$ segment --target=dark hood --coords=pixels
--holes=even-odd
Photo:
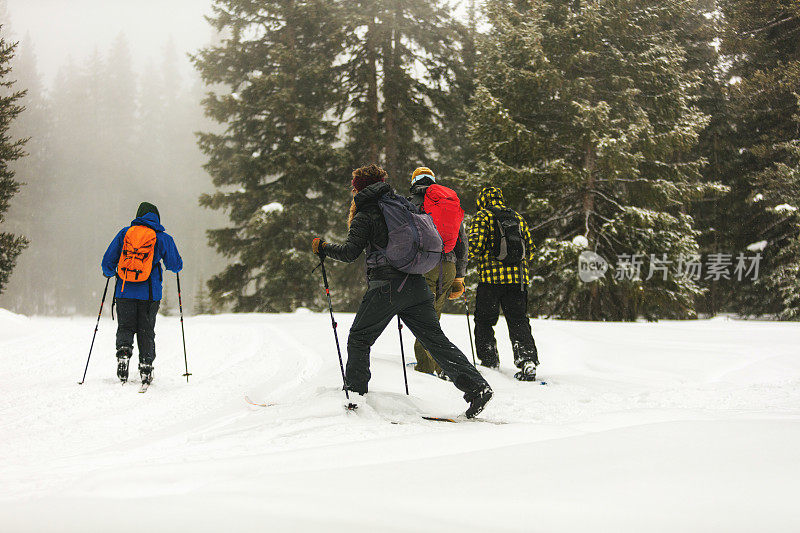
[[[435,181],[429,177],[423,177],[418,179],[415,183],[411,185],[410,190],[411,195],[420,195],[424,196],[426,192],[427,188],[435,183]]]
[[[392,191],[391,187],[388,183],[380,182],[368,186],[355,195],[354,200],[358,210],[371,203],[376,203],[380,197]]]
[[[140,225],[146,226],[152,229],[157,232],[164,232],[165,228],[160,224],[159,218],[157,214],[150,212],[142,216],[135,219],[131,222],[131,226]]]

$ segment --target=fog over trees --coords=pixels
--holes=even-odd
[[[14,138],[31,138],[25,148],[29,155],[12,164],[20,181],[25,183],[13,201],[4,225],[12,231],[24,234],[32,243],[21,257],[5,292],[0,297],[0,306],[28,314],[88,314],[96,311],[104,282],[99,266],[103,252],[116,233],[133,219],[140,201],[148,201],[158,205],[166,230],[175,236],[185,261],[184,286],[193,288],[221,267],[221,259],[207,246],[205,232],[221,218],[198,204],[199,195],[211,189],[211,182],[202,167],[204,159],[196,143],[195,132],[209,127],[199,103],[204,89],[197,78],[187,79],[178,72],[178,52],[172,43],[166,41],[162,57],[138,74],[133,68],[129,42],[121,35],[108,50],[97,49],[89,58],[74,58],[61,68],[51,88],[44,87],[36,63],[35,43],[23,35],[12,63],[15,86],[28,90],[20,102],[25,108],[14,123],[11,133]],[[184,306],[191,310],[194,306],[193,290],[184,293]],[[174,276],[168,276],[165,283],[175,285]],[[170,304],[177,308],[177,297]]]
[[[31,240],[0,298],[0,306],[24,313],[66,314],[95,312],[103,282],[98,265],[104,249],[117,230],[129,222],[141,200],[155,203],[185,258],[184,308],[197,311],[290,311],[300,306],[321,308],[324,303],[309,244],[314,235],[337,241],[346,236],[350,170],[373,161],[389,169],[391,184],[405,194],[412,169],[424,165],[433,168],[442,183],[459,191],[469,219],[477,190],[488,183],[503,187],[510,204],[529,219],[537,246],[530,297],[532,313],[558,317],[603,320],[686,318],[723,312],[794,319],[800,318],[800,95],[800,6],[792,0],[491,0],[462,2],[459,12],[441,0],[321,0],[308,2],[215,0],[209,22],[219,38],[192,54],[196,75],[181,75],[177,47],[165,42],[161,56],[138,71],[132,67],[130,44],[124,39],[64,64],[51,87],[45,87],[36,68],[35,43],[23,35],[10,66],[25,109],[11,124],[11,139],[28,138],[27,157],[8,163],[24,186],[12,200],[2,230]],[[361,295],[363,274],[359,264],[330,266],[335,304],[341,309],[353,309]],[[606,257],[612,269],[605,278],[586,284],[577,275],[579,255],[588,250]],[[697,277],[682,277],[680,258],[728,261],[727,275],[705,270]],[[736,255],[760,256],[758,279],[736,278]],[[641,256],[641,278],[624,269],[615,275],[617,258]],[[663,278],[644,280],[657,266],[651,253],[673,262]],[[167,296],[174,307],[177,295],[171,286]]]
[[[9,135],[12,125],[24,108],[20,104],[25,92],[17,89],[9,75],[11,71],[11,62],[17,45],[9,42],[0,33],[0,222],[3,222],[11,200],[19,190],[20,184],[15,178],[15,171],[10,165],[25,155],[23,149],[26,139]],[[2,231],[0,235],[0,294],[3,291],[14,268],[18,256],[26,248],[28,241],[24,236]]]

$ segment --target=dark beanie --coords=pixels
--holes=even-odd
[[[138,208],[136,215],[136,218],[139,218],[143,216],[148,213],[154,213],[158,218],[160,223],[160,215],[158,210],[155,205],[148,202],[142,202]]]

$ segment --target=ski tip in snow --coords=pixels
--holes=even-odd
[[[457,420],[452,418],[442,417],[438,417],[424,415],[420,417],[425,420],[443,422],[453,423],[457,423],[459,421]]]
[[[267,407],[277,405],[274,403],[260,403],[254,402],[246,395],[245,394],[244,398],[247,403],[251,405],[262,407]]]

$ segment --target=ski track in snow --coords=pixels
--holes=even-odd
[[[800,490],[800,350],[800,324],[724,320],[621,324],[534,320],[533,327],[542,362],[538,373],[549,385],[516,382],[504,321],[496,328],[502,363],[500,370],[480,369],[496,392],[482,419],[503,424],[441,423],[421,420],[419,415],[456,416],[467,407],[452,384],[408,370],[410,396],[405,396],[396,328],[389,327],[372,351],[372,379],[366,405],[356,413],[343,411],[340,371],[328,314],[307,313],[200,316],[185,321],[190,379],[186,384],[179,321],[174,317],[158,318],[155,380],[146,394],[138,394],[137,356],[131,359],[131,382],[122,386],[115,377],[114,338],[116,323],[102,319],[84,386],[80,384],[95,318],[27,318],[0,311],[0,531],[135,531],[138,525],[115,520],[119,513],[144,510],[158,531],[265,531],[352,531],[586,531],[797,531],[800,525],[793,501]],[[456,344],[469,350],[464,316],[444,316],[443,327]],[[352,314],[338,314],[343,357]],[[404,329],[406,356],[413,360],[413,337]],[[277,405],[259,408],[245,403],[244,396]]]

